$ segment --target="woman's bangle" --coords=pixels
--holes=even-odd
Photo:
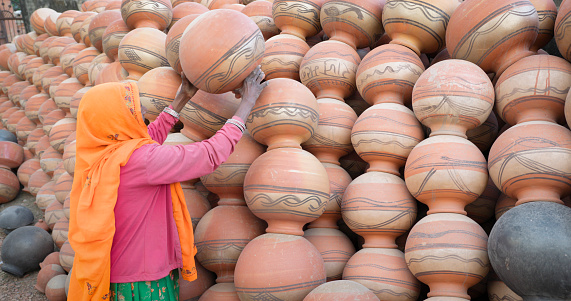
[[[246,129],[246,128],[245,124],[235,119],[229,119],[225,122],[235,125],[243,134]]]
[[[167,107],[164,108],[163,111],[164,112],[172,116],[177,119],[180,119],[180,117],[179,113],[175,111],[175,110],[167,106]]]

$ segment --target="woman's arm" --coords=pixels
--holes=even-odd
[[[170,131],[176,123],[178,119],[167,113],[163,111],[159,115],[156,120],[149,124],[147,128],[149,134],[153,140],[161,144],[165,141]]]

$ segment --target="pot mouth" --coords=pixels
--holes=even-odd
[[[13,265],[4,263],[1,267],[1,270],[17,277],[21,278],[25,275],[24,274],[21,269]]]

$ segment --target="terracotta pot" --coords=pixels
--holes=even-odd
[[[25,81],[27,80],[25,76],[25,68],[29,61],[30,61],[37,56],[33,55],[27,55],[26,53],[26,55],[22,57],[16,65],[13,65],[13,68],[16,68],[15,72],[19,77],[21,80]]]
[[[65,199],[70,193],[72,186],[73,180],[73,176],[66,172],[64,172],[57,180],[55,185],[54,188],[54,194],[59,203],[63,205]]]
[[[327,228],[338,229],[337,222],[341,217],[341,204],[343,196],[347,187],[352,182],[351,176],[341,167],[339,165],[327,163],[322,163],[326,170],[330,184],[330,193],[329,200],[323,213],[319,218],[309,224],[308,228]]]
[[[104,11],[113,10],[120,10],[122,2],[121,0],[110,0],[105,7]]]
[[[59,203],[56,198],[56,200],[52,201],[46,209],[45,214],[46,222],[50,228],[50,229],[54,229],[55,225],[60,218],[64,217],[63,207],[61,203]]]
[[[38,35],[38,37],[34,40],[33,45],[34,54],[39,57],[41,57],[40,52],[40,48],[42,44],[45,40],[49,38],[49,36],[47,33],[43,33],[43,34]]]
[[[6,47],[7,48],[1,50],[0,53],[0,65],[4,70],[8,70],[9,72],[8,61],[9,57],[14,53],[16,52],[16,48],[15,48],[14,44],[8,43],[10,44],[3,44],[6,45],[10,45]]]
[[[45,29],[44,28],[45,21],[51,13],[56,13],[56,11],[50,8],[39,8],[34,11],[30,17],[30,24],[32,28],[36,33],[40,35],[46,33]]]
[[[325,33],[330,39],[340,41],[350,46],[355,49],[371,46],[381,37],[384,32],[381,20],[381,15],[385,1],[364,0],[346,0],[342,1],[334,0],[327,0],[323,2],[320,19]]]
[[[206,301],[239,301],[240,299],[237,294],[235,286],[233,282],[231,283],[218,283],[210,287],[201,295],[199,300]]]
[[[338,280],[323,284],[311,291],[304,299],[304,301],[324,301],[328,300],[347,301],[368,301],[379,300],[371,290],[361,284],[353,281],[343,280]]]
[[[488,179],[488,173],[486,167],[486,159],[475,145],[464,139],[450,135],[440,135],[425,139],[416,146],[409,155],[405,169],[405,179],[408,189],[417,200],[429,206],[428,214],[437,213],[451,213],[466,214],[464,207],[478,198],[485,189]]]
[[[62,82],[70,78],[67,74],[64,74],[60,75],[51,81],[50,86],[49,92],[50,98],[54,99],[55,97],[55,93]]]
[[[33,130],[37,128],[37,124],[28,118],[28,117],[24,116],[20,118],[16,125],[16,134],[19,140],[25,143],[26,143],[29,135]]]
[[[50,44],[48,52],[48,56],[51,62],[55,65],[60,65],[60,57],[64,49],[68,46],[76,43],[74,39],[70,37],[61,37],[54,39]]]
[[[204,6],[211,10],[225,8],[232,5],[240,3],[239,2],[239,0],[204,0],[200,1],[196,1],[199,2]]]
[[[554,28],[558,9],[553,0],[530,0],[536,9],[539,19],[539,30],[538,35],[534,43],[531,48],[532,51],[537,51],[545,46],[550,42],[554,35]]]
[[[412,105],[416,116],[420,122],[431,129],[431,137],[437,135],[454,135],[466,138],[466,131],[477,127],[487,119],[494,105],[494,93],[493,86],[486,74],[474,64],[466,61],[450,59],[440,62],[430,67],[420,76],[415,85],[412,96]],[[460,74],[454,70],[464,70]]]
[[[496,139],[498,135],[499,130],[499,126],[497,118],[493,111],[488,117],[484,123],[477,127],[473,129],[466,132],[467,139],[478,147],[482,153],[487,153],[490,148]]]
[[[184,126],[181,133],[194,141],[201,141],[211,137],[225,124],[226,120],[233,116],[238,107],[240,100],[235,98],[234,94],[230,92],[223,94],[212,94],[199,90],[188,102],[180,113],[181,117],[180,119]]]
[[[57,38],[60,38],[57,36],[50,36],[42,42],[41,43],[39,47],[39,55],[43,60],[45,64],[51,63],[48,53],[51,45]]]
[[[381,300],[417,300],[420,292],[420,284],[406,267],[405,256],[401,251],[395,249],[377,248],[366,248],[355,253],[348,262],[343,272],[343,280],[350,280],[362,284],[374,293]]]
[[[48,207],[52,202],[57,201],[55,197],[54,191],[55,185],[55,181],[49,181],[40,188],[37,193],[35,202],[39,209],[43,212],[45,212]]]
[[[75,78],[70,78],[63,81],[59,84],[57,89],[55,93],[54,101],[59,108],[66,113],[66,116],[71,117],[70,108],[70,103],[72,98],[75,93],[85,86]]]
[[[534,54],[530,49],[537,36],[539,23],[536,10],[531,2],[514,0],[500,1],[484,0],[486,1],[466,1],[460,4],[452,15],[448,24],[446,39],[447,48],[452,58],[466,60],[476,64],[487,73],[495,72],[496,78],[500,76],[507,67],[524,57]],[[483,45],[480,47],[473,47],[473,45]]]
[[[11,101],[17,106],[20,107],[21,105],[19,99],[20,93],[27,87],[32,86],[26,81],[20,81],[22,82],[13,83],[8,90],[8,96]]]
[[[29,179],[28,184],[29,191],[32,196],[36,196],[41,187],[47,183],[51,180],[50,176],[43,171],[42,169],[38,169],[32,174],[31,175]]]
[[[207,269],[216,273],[218,277],[216,281],[219,283],[234,282],[234,268],[243,249],[251,240],[264,233],[265,223],[253,215],[247,207],[243,206],[219,206],[207,212],[201,219],[196,228],[195,237],[197,252],[196,257],[201,264]]]
[[[39,92],[35,86],[31,85],[26,87],[20,92],[18,99],[19,103],[18,103],[20,107],[25,108],[29,99],[33,96],[37,95]]]
[[[502,193],[501,194],[497,201],[495,205],[495,217],[497,221],[505,212],[506,212],[512,208],[515,207],[517,200],[509,197]]]
[[[554,26],[554,39],[561,54],[563,58],[567,59],[571,58],[571,40],[565,33],[567,25],[571,21],[569,12],[571,11],[571,2],[563,1],[559,7],[559,11],[556,18]]]
[[[105,11],[105,7],[108,5],[109,1],[105,0],[96,0],[91,2],[85,7],[86,12],[87,11],[92,11],[98,13]]]
[[[57,18],[62,14],[58,12],[54,12],[56,13],[52,13],[45,19],[44,24],[44,30],[51,36],[57,36],[60,34],[59,33],[56,26]]]
[[[68,76],[73,76],[73,63],[75,59],[78,55],[80,51],[81,51],[87,48],[86,47],[83,43],[78,43],[74,44],[71,44],[66,47],[62,52],[60,58],[61,67]]]
[[[89,81],[89,77],[88,70],[91,63],[101,52],[94,47],[89,47],[79,52],[75,59],[73,63],[73,72],[75,76],[79,81],[82,85],[87,85]]]
[[[109,24],[106,28],[103,34],[102,39],[102,45],[103,51],[112,61],[117,61],[118,57],[118,51],[120,43],[124,36],[129,33],[129,28],[122,19],[117,19]]]
[[[95,16],[97,14],[94,12],[81,12],[81,13],[74,17],[74,18],[70,27],[72,35],[73,38],[79,43],[83,43],[83,41],[81,37],[81,30],[83,22],[88,18],[92,16]]]
[[[41,269],[37,276],[37,281],[35,286],[33,287],[36,288],[39,292],[44,293],[45,293],[46,286],[49,280],[53,278],[58,275],[65,275],[65,272],[62,267],[58,264],[51,264],[43,267]]]
[[[93,46],[90,39],[89,34],[89,27],[91,23],[91,22],[95,17],[97,15],[91,15],[86,18],[81,25],[79,32],[81,40],[87,47],[91,47]]]
[[[83,96],[88,90],[92,88],[88,86],[81,89],[76,92],[71,99],[70,104],[70,112],[73,118],[77,118],[77,113],[80,102]]]
[[[10,116],[14,113],[20,110],[19,107],[16,107],[12,104],[13,105],[2,114],[2,123],[5,129],[6,127],[7,131],[8,129],[6,124]],[[14,131],[11,131],[9,132],[14,133]]]
[[[28,191],[28,184],[30,176],[37,170],[41,168],[39,159],[35,158],[26,161],[22,163],[18,169],[17,174],[18,179],[20,182],[24,187],[24,191]]]
[[[232,10],[214,10],[203,14],[192,22],[192,26],[187,27],[180,41],[180,58],[194,58],[192,59],[181,59],[181,66],[190,82],[200,89],[210,93],[220,94],[231,91],[241,86],[243,81],[260,63],[263,57],[265,46],[264,38],[256,24],[249,18],[243,14]],[[215,52],[208,51],[209,49],[219,49]],[[217,39],[211,39],[212,36],[217,36]],[[196,43],[197,39],[204,43]]]
[[[138,80],[143,74],[152,69],[159,67],[168,67],[169,65],[166,56],[165,46],[166,34],[154,28],[138,28],[133,30],[123,37],[119,46],[118,57],[121,64],[130,75],[126,79]]]
[[[95,47],[99,52],[103,52],[103,36],[106,29],[111,23],[117,20],[121,20],[121,13],[115,9],[110,11],[105,11],[98,14],[93,18],[88,28],[90,41],[93,47]]]
[[[58,164],[62,162],[62,155],[57,151],[50,146],[41,154],[40,162],[42,170],[49,176],[51,177],[56,169],[58,165]]]
[[[95,80],[95,85],[110,82],[120,82],[127,79],[128,75],[127,71],[123,68],[120,62],[115,62],[106,66],[100,71]]]
[[[321,254],[323,258],[325,266],[327,281],[341,280],[344,268],[347,262],[355,252],[355,248],[347,236],[337,229],[319,228],[313,228],[305,231],[303,236],[311,243],[312,243]]]
[[[56,22],[56,27],[59,36],[67,36],[72,37],[71,26],[75,17],[77,17],[81,12],[74,10],[69,10],[64,12],[63,12],[58,18]]]
[[[265,147],[257,142],[246,132],[235,146],[234,151],[225,162],[218,166],[215,171],[205,176],[201,177],[201,181],[208,190],[218,195],[220,198],[218,205],[234,205],[232,206],[246,205],[244,198],[243,185],[244,187],[244,179],[251,164],[261,155],[265,152]]]
[[[173,26],[181,19],[187,16],[196,14],[200,15],[201,14],[209,11],[209,9],[199,3],[191,2],[183,2],[172,10],[173,15],[172,20],[168,27],[169,29],[169,34]]]
[[[68,241],[66,241],[60,250],[59,254],[60,264],[64,269],[67,273],[68,272],[70,271],[73,265],[73,261],[74,259],[75,253]]]
[[[106,54],[102,53],[95,57],[89,66],[88,71],[88,82],[87,86],[94,86],[97,78],[103,69],[111,63],[113,63],[113,60],[109,58]]]
[[[283,34],[290,34],[298,37],[304,40],[309,37],[317,35],[321,30],[320,13],[323,0],[301,0],[297,1],[285,0],[273,0],[272,15],[276,26],[280,29]]]
[[[33,84],[33,75],[36,70],[41,66],[43,65],[43,59],[40,57],[35,57],[29,61],[25,68],[23,68],[24,76],[25,79],[32,84]]]
[[[35,40],[38,36],[36,32],[33,31],[26,34],[22,35],[22,39],[23,49],[26,54],[31,55],[35,55],[35,52],[33,47],[34,45]]]
[[[18,180],[17,176],[8,169],[4,168],[0,168],[0,204],[8,202],[13,200],[18,195],[20,187],[20,183]]]
[[[319,118],[318,111],[318,105],[309,89],[294,80],[282,78],[278,78],[268,81],[268,86],[263,90],[246,123],[248,130],[257,141],[268,146],[268,150],[281,147],[289,147],[300,148],[300,144],[308,140],[314,133],[317,127]]]
[[[424,67],[421,61],[415,53],[406,47],[398,45],[383,45],[376,48],[367,54],[359,66],[356,75],[356,85],[359,92],[370,105],[387,102],[390,103],[409,104],[411,100],[413,88],[420,75],[424,72]]]
[[[66,173],[66,171],[63,165],[63,161],[60,161],[57,166],[53,173],[52,180],[57,182],[57,181],[62,174]]]
[[[50,90],[51,82],[59,76],[65,74],[62,67],[58,66],[53,66],[46,70],[42,77],[41,81],[42,89],[44,92],[49,94]]]
[[[11,85],[20,81],[17,76],[18,75],[13,74],[8,76],[7,76],[2,83],[2,90],[5,95],[7,95],[8,94],[8,90]]]
[[[490,266],[487,253],[488,236],[478,224],[469,218],[459,214],[442,213],[428,215],[419,221],[412,229],[406,242],[405,255],[406,262],[411,272],[422,282],[431,287],[427,297],[452,297],[469,299],[467,289],[481,281],[487,274]]]
[[[49,280],[46,286],[45,293],[46,297],[50,300],[57,301],[63,301],[67,299],[65,291],[65,283],[68,275],[62,274],[63,275],[58,275]]]
[[[144,117],[152,122],[157,118],[164,108],[169,106],[174,100],[181,83],[181,76],[175,72],[171,67],[161,67],[155,68],[144,74],[137,82],[139,89],[140,100],[142,105],[148,109]]]
[[[70,195],[68,195],[64,201],[63,207],[64,215],[69,221],[70,215]]]
[[[52,237],[54,241],[54,242],[58,248],[61,248],[67,239],[68,235],[69,227],[69,223],[68,219],[64,216],[58,220],[54,226],[52,233]]]
[[[199,262],[195,262],[198,278],[191,282],[184,280],[181,276],[179,279],[179,300],[185,301],[194,299],[197,300],[208,288],[213,286],[215,282],[215,274],[207,270],[201,266]]]
[[[38,141],[35,148],[36,152],[36,157],[41,158],[41,157],[45,151],[46,150],[50,147],[49,141],[49,137],[43,133],[43,128],[42,131],[42,136]]]
[[[318,218],[324,211],[329,199],[330,189],[326,170],[318,160],[308,152],[294,148],[277,148],[264,153],[253,162],[244,180],[244,195],[248,206],[256,216],[268,222],[267,232],[297,235],[303,235],[302,229],[305,224]],[[276,183],[281,183],[277,187]]]
[[[73,142],[66,146],[62,157],[64,167],[68,173],[72,176],[74,175],[76,148],[76,144],[75,139]]]
[[[496,111],[500,117],[510,125],[530,121],[547,121],[557,123],[564,123],[564,107],[567,94],[566,88],[571,85],[571,64],[563,59],[548,55],[537,55],[524,58],[507,68],[495,85],[496,93]]]
[[[194,15],[189,15],[182,18],[174,25],[170,29],[168,33],[165,41],[166,57],[170,65],[177,73],[181,74],[182,68],[180,63],[179,52],[180,40],[185,30],[191,22],[199,16],[198,14],[192,14]]]
[[[49,135],[52,128],[58,121],[63,119],[65,118],[65,114],[62,110],[58,109],[56,109],[47,114],[44,118],[43,126],[44,134]]]
[[[250,242],[243,251],[236,266],[235,275],[236,290],[241,300],[262,294],[268,298],[278,298],[284,300],[302,300],[312,289],[326,282],[326,275],[323,260],[315,247],[302,237],[289,235],[269,233],[260,236]]]
[[[267,40],[265,44],[265,53],[261,63],[261,68],[265,75],[265,79],[268,80],[276,78],[288,78],[299,81],[300,79],[300,65],[304,57],[310,48],[304,40],[292,35],[282,33]]]
[[[132,29],[148,27],[146,28],[153,28],[162,31],[166,29],[171,22],[173,14],[171,1],[169,0],[147,1],[149,0],[123,0],[121,7],[121,14],[126,24]]]
[[[487,287],[487,292],[489,300],[504,300],[523,301],[523,299],[511,290],[497,275],[491,268],[488,276]]]
[[[490,150],[488,166],[492,180],[503,193],[517,200],[517,205],[532,201],[548,201],[562,203],[561,199],[571,193],[571,178],[567,175],[571,170],[570,158],[571,154],[571,132],[567,129],[554,123],[541,121],[519,123],[505,131],[496,141]]]
[[[57,110],[58,108],[54,101],[50,98],[48,98],[41,104],[39,109],[38,110],[38,118],[43,127],[44,120],[47,115],[54,110]]]
[[[50,144],[55,150],[62,154],[64,149],[64,141],[70,134],[76,130],[76,118],[67,117],[69,118],[64,118],[56,122],[53,126],[49,134],[49,138]]]
[[[360,58],[356,51],[344,43],[336,41],[325,41],[311,48],[306,54],[300,65],[300,74],[301,82],[305,85],[315,94],[317,98],[333,98],[343,101],[343,99],[353,94],[356,89],[356,76],[357,68],[360,62]]]
[[[481,224],[487,221],[494,216],[495,210],[496,202],[500,196],[501,192],[497,188],[493,182],[490,177],[483,193],[473,202],[465,206],[465,211],[467,212],[467,216],[471,218],[478,223]]]
[[[16,127],[19,120],[23,117],[25,117],[25,113],[24,110],[19,109],[11,114],[10,115],[6,120],[6,124],[5,125],[6,129],[13,133],[16,133]]]
[[[51,253],[45,257],[45,259],[39,264],[40,268],[44,268],[44,267],[52,264],[59,265],[59,252],[53,252]],[[42,222],[44,221],[42,220],[41,220]],[[47,231],[50,229],[46,230]]]
[[[412,150],[417,144],[423,140],[424,136],[421,125],[416,119],[413,113],[407,108],[399,104],[389,103],[381,103],[373,106],[363,112],[356,122],[352,129],[351,140],[356,151],[362,159],[369,163],[368,171],[379,171],[389,173],[396,175],[400,175],[399,169],[404,165]]]
[[[183,186],[183,191],[188,211],[191,217],[194,230],[198,224],[203,216],[212,208],[209,202],[206,197],[201,194],[194,186]]]
[[[1,87],[1,83],[12,74],[10,71],[0,71],[0,89]],[[4,96],[3,95],[3,93],[1,89],[0,90],[0,95]]]
[[[251,18],[257,25],[263,34],[265,41],[272,37],[279,34],[280,32],[274,22],[272,14],[272,3],[267,1],[256,1],[247,5],[242,11],[242,13]]]

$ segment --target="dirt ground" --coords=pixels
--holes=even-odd
[[[39,270],[27,274],[22,278],[15,277],[10,274],[0,271],[0,301],[47,301],[48,299],[41,293],[34,288]],[[10,206],[18,205],[25,206],[33,211],[36,223],[39,219],[43,219],[43,214],[35,204],[35,198],[28,193],[22,191],[13,201],[0,205],[0,211],[1,211]],[[6,235],[4,231],[0,231],[0,247]]]

